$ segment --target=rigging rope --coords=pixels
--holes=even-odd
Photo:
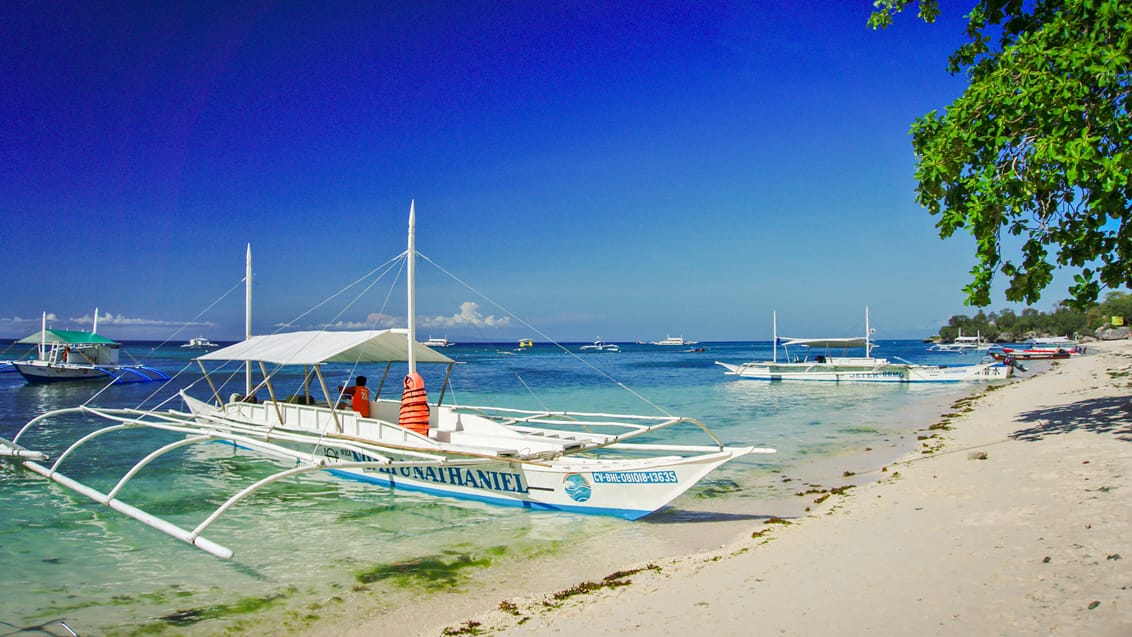
[[[418,252],[417,256],[426,261],[451,278],[471,292],[514,319],[518,322],[582,364],[658,411],[668,417],[675,417],[671,413],[594,365],[590,362],[556,341],[503,306],[444,268],[425,255]]]

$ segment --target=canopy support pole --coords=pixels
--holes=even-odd
[[[327,399],[328,406],[335,424],[336,431],[339,433],[343,433],[343,428],[338,417],[336,402],[332,402],[324,377],[321,373],[320,366],[315,364],[314,369],[315,373],[318,378],[323,391]]]
[[[219,394],[218,390],[215,386],[202,361],[198,359],[197,362],[207,383],[211,389],[214,396],[217,401],[218,406],[224,406],[224,401]]]
[[[270,399],[278,418],[280,426],[285,424],[285,420],[281,411],[268,375],[265,366],[261,360],[259,364],[261,371],[264,377],[264,383],[268,390]]]

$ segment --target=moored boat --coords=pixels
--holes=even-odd
[[[929,351],[943,352],[962,353],[981,351],[988,351],[992,344],[981,337],[981,333],[977,333],[976,336],[963,336],[960,329],[959,333],[953,341],[949,343],[936,343],[929,347]]]
[[[204,337],[195,337],[190,339],[187,343],[181,345],[180,348],[193,349],[208,349],[217,347],[219,346],[208,339]]]
[[[772,360],[734,364],[716,361],[730,375],[752,380],[777,381],[858,382],[889,383],[951,382],[1007,379],[1012,373],[1013,367],[1007,363],[990,360],[970,365],[933,365],[896,362],[871,356],[875,344],[871,342],[872,331],[869,327],[868,310],[866,307],[865,336],[844,338],[778,338],[776,313],[774,317],[774,340]],[[791,356],[789,347],[803,348],[804,354]],[[786,360],[778,361],[778,351],[781,347]]]
[[[579,350],[586,351],[615,352],[620,352],[621,350],[619,345],[603,341],[599,339],[590,344],[581,346]]]
[[[43,314],[41,330],[16,342],[18,344],[33,344],[37,346],[35,358],[10,361],[12,366],[21,374],[28,383],[48,383],[90,380],[118,383],[146,382],[170,379],[166,372],[139,364],[123,364],[119,362],[120,344],[97,333],[97,320],[98,312],[96,308],[93,329],[89,332],[77,330],[47,329],[46,313]]]
[[[650,344],[660,346],[685,346],[697,344],[698,341],[687,340],[683,336],[673,337],[669,335],[665,338],[658,341],[651,341]]]

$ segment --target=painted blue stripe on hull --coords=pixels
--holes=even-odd
[[[797,379],[793,378],[789,379],[743,376],[739,376],[742,380],[748,380],[770,382],[814,382],[837,383],[876,383],[899,384],[928,383],[954,383],[965,382],[966,379],[914,380],[916,381],[894,380],[890,380],[846,379],[842,380],[830,379]]]
[[[647,515],[653,511],[630,509],[615,509],[580,506],[562,506],[509,498],[501,498],[484,495],[480,496],[405,483],[371,475],[364,475],[343,470],[327,469],[328,472],[340,478],[375,484],[391,488],[468,501],[482,502],[494,505],[544,511],[562,512],[617,517],[629,520],[636,520]]]

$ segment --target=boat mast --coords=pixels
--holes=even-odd
[[[39,350],[39,356],[40,360],[46,360],[46,313],[45,310],[42,314],[41,329],[41,338]]]
[[[866,334],[865,338],[866,358],[871,358],[870,336],[869,317],[869,310],[866,304],[865,313]]]
[[[772,346],[772,361],[775,365],[777,362],[777,349],[778,345],[777,340],[777,325],[776,310],[772,312],[773,335]]]
[[[410,375],[416,372],[416,364],[414,346],[416,340],[415,333],[415,200],[411,200],[409,220],[407,256],[407,279],[408,349],[408,371]]]
[[[246,252],[246,265],[245,280],[246,284],[245,297],[245,341],[251,338],[252,277],[252,259],[250,245],[248,242]],[[251,393],[252,383],[251,361],[245,361],[245,390],[244,395],[247,396]]]
[[[99,308],[96,307],[94,313],[92,331],[92,333],[97,333],[98,316]]]

